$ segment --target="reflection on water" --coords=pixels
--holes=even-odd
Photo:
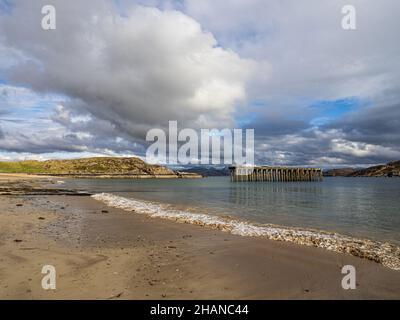
[[[182,208],[189,207],[193,210],[197,210],[211,214],[227,214],[260,223],[266,223],[313,228],[334,231],[355,236],[400,243],[400,179],[394,178],[327,178],[322,182],[252,182],[232,183],[227,176],[201,179],[180,179],[138,180],[115,179],[97,180],[83,179],[67,181],[66,185],[95,192],[106,192],[139,199],[166,203]]]
[[[314,194],[322,193],[321,184],[319,183],[292,183],[254,182],[248,183],[233,183],[230,188],[229,197],[229,201],[234,204],[246,207],[257,206],[257,207],[265,205],[267,195],[271,202],[279,205],[279,201],[293,201],[304,202],[304,198],[300,197],[296,199],[291,200],[289,195],[293,193],[310,193]]]

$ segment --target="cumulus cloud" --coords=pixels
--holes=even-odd
[[[111,123],[119,130],[137,137],[145,129],[167,123],[170,119],[181,121],[184,125],[203,126],[223,123],[232,124],[232,113],[237,104],[244,101],[246,97],[245,83],[254,68],[254,62],[242,59],[234,52],[220,47],[211,33],[205,32],[195,20],[177,11],[162,11],[156,8],[135,6],[121,17],[111,2],[95,1],[82,5],[82,1],[51,1],[58,11],[57,30],[45,33],[40,28],[40,1],[35,2],[17,1],[12,15],[3,19],[2,28],[8,45],[22,51],[30,60],[13,68],[11,72],[13,81],[30,86],[38,92],[56,92],[72,98],[77,104],[74,112],[86,113]],[[74,107],[70,101],[68,107]]]
[[[388,161],[399,157],[400,143],[399,121],[400,117],[400,60],[400,45],[396,39],[400,24],[397,13],[400,9],[400,3],[394,0],[372,1],[352,0],[357,12],[357,30],[348,33],[341,28],[341,7],[349,2],[341,0],[325,1],[312,0],[298,1],[294,0],[276,1],[251,0],[247,1],[229,0],[222,2],[185,0],[185,12],[196,19],[215,35],[224,46],[231,47],[243,57],[269,62],[270,72],[267,77],[262,77],[262,71],[253,78],[249,93],[258,103],[248,109],[254,116],[245,124],[256,129],[258,161],[264,163],[329,165],[359,163],[364,164]],[[342,112],[340,116],[330,115],[323,105],[316,107],[315,101],[333,101],[354,96],[366,103],[350,113]],[[316,127],[318,117],[324,118],[323,123]]]
[[[349,2],[345,0],[319,1],[315,0],[300,1],[292,0],[277,1],[251,0],[247,1],[229,0],[223,2],[186,0],[186,12],[194,17],[212,31],[224,45],[231,47],[245,57],[270,62],[272,67],[272,75],[267,82],[259,81],[255,88],[256,94],[265,98],[279,97],[279,100],[287,100],[291,98],[334,99],[345,96],[358,96],[369,97],[381,94],[383,89],[393,88],[395,79],[399,80],[399,59],[400,48],[396,39],[400,23],[397,13],[400,9],[400,3],[395,0],[372,1],[358,0],[351,1],[357,12],[357,29],[351,33],[341,28],[342,7]]]

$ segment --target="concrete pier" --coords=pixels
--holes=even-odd
[[[243,166],[235,166],[230,168],[230,173],[231,181],[234,182],[257,181],[287,182],[296,181],[323,181],[322,169],[318,168],[285,167],[256,166],[249,167]]]

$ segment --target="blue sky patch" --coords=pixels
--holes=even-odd
[[[317,101],[310,106],[317,115],[318,113],[318,117],[313,118],[309,123],[314,126],[318,126],[323,125],[331,121],[341,117],[345,114],[355,111],[361,107],[367,105],[367,102],[360,99],[356,97],[348,97],[334,100],[321,100]]]
[[[10,0],[0,0],[0,14],[7,14],[7,15],[11,14],[14,6],[13,5]]]

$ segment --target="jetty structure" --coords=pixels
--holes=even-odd
[[[287,167],[263,166],[229,166],[231,181],[234,182],[243,182],[260,181],[281,182],[304,181],[323,181],[322,169],[320,168]]]

